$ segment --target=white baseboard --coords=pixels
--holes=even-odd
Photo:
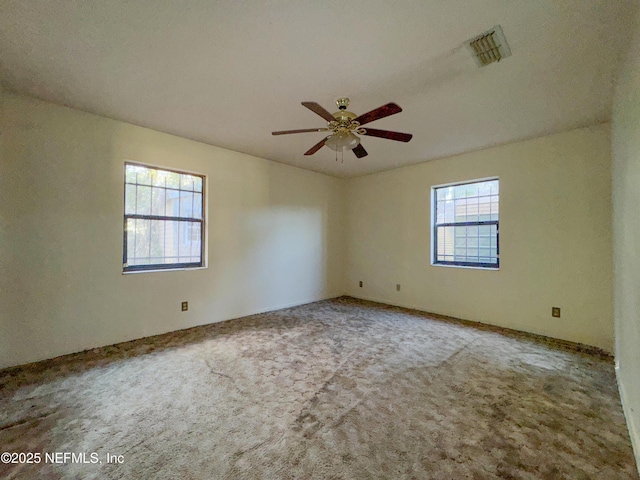
[[[615,368],[617,382],[623,410],[630,436],[632,446],[635,456],[637,469],[640,475],[640,425],[637,424],[637,418],[631,413],[624,386],[620,380],[619,369],[616,361],[616,370]]]

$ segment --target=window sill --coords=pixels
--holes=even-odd
[[[500,266],[496,267],[474,266],[460,265],[452,265],[437,263],[433,263],[432,261],[431,266],[436,267],[456,268],[461,269],[483,270],[494,271],[498,271],[500,270]]]
[[[179,268],[157,269],[143,270],[123,271],[121,275],[139,274],[148,273],[169,272],[182,271],[186,271],[203,270],[208,268],[208,266],[201,266],[203,267],[183,268]]]

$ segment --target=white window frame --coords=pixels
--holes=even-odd
[[[150,272],[185,270],[194,270],[207,268],[207,247],[206,222],[208,213],[206,197],[207,187],[207,176],[201,173],[167,167],[163,166],[130,161],[124,161],[123,175],[124,179],[123,183],[124,187],[123,197],[124,201],[123,210],[124,225],[123,238],[123,274],[141,273]],[[127,263],[127,219],[133,217],[141,218],[139,215],[126,214],[126,187],[127,183],[126,170],[129,165],[142,167],[169,172],[200,177],[202,181],[202,218],[200,222],[201,226],[201,241],[200,262],[163,264],[135,265],[129,266]],[[165,220],[170,221],[174,218],[157,218],[160,220]],[[149,215],[143,217],[153,217],[155,216]],[[188,229],[189,235],[192,229]]]
[[[470,262],[441,261],[437,260],[437,227],[444,224],[437,224],[437,190],[442,188],[459,186],[490,181],[499,181],[499,177],[496,176],[462,181],[436,185],[431,186],[431,195],[430,197],[431,207],[430,211],[431,215],[430,229],[431,233],[430,252],[430,262],[431,266],[475,269],[486,270],[500,270],[500,240],[499,215],[498,220],[471,222],[475,225],[496,225],[496,236],[497,262],[493,264]],[[500,201],[500,194],[498,194],[498,201]],[[455,224],[464,222],[452,222]]]

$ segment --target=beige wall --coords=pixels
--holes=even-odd
[[[355,296],[593,345],[609,351],[613,351],[610,149],[609,126],[605,124],[498,147],[350,180],[347,193],[348,293]],[[494,176],[500,179],[500,222],[501,268],[497,271],[430,266],[430,186]],[[551,306],[561,306],[562,315],[560,319],[551,317]],[[364,282],[363,288],[357,287],[360,280]],[[396,284],[401,284],[401,290],[396,292]]]
[[[344,185],[345,181],[12,94],[5,94],[2,128],[3,148],[0,173],[0,368],[94,347],[340,295],[342,291]],[[193,171],[208,175],[208,268],[196,271],[179,271],[122,275],[123,164],[127,160]],[[189,301],[189,312],[180,312],[180,301]]]
[[[630,42],[630,48],[622,62],[617,81],[612,118],[613,185],[614,307],[616,338],[616,361],[621,394],[640,470],[640,7],[637,7],[634,22],[634,35]]]
[[[610,137],[607,124],[503,146],[345,181],[0,91],[2,112],[0,155],[0,368],[85,349],[348,293],[352,295],[498,325],[613,349]],[[208,269],[122,275],[123,164],[127,160],[194,171],[208,175]],[[625,408],[637,449],[640,402],[640,258],[637,240],[640,236],[640,50],[637,38],[621,72],[613,118],[613,182],[616,354]],[[501,179],[501,270],[493,271],[430,266],[430,186],[493,176]],[[550,317],[551,305],[563,308],[560,320]],[[191,309],[183,314],[178,307],[186,299]]]
[[[344,181],[8,93],[4,105],[0,188],[0,265],[4,274],[0,278],[0,368],[93,347],[343,294],[345,290],[351,295],[504,326],[613,349],[610,192],[609,130],[605,124]],[[209,269],[121,275],[122,169],[126,160],[184,169],[206,174],[209,181]],[[430,266],[430,189],[432,185],[499,175],[501,182],[501,271],[476,270]],[[550,317],[551,305],[563,308],[560,320]],[[182,300],[190,301],[190,312],[178,312]]]

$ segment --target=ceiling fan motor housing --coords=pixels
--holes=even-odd
[[[336,119],[327,123],[330,130],[337,134],[343,134],[345,135],[356,130],[359,125],[358,123],[352,121],[358,116],[354,113],[346,110],[350,101],[347,97],[337,99],[336,103],[340,111],[331,114]]]
[[[347,110],[342,110],[337,112],[333,113],[334,118],[339,122],[344,123],[349,123],[358,116],[352,112],[346,111]]]
[[[342,110],[332,114],[336,120],[328,122],[328,127],[335,135],[344,136],[355,133],[364,134],[366,130],[359,128],[359,122],[353,120],[358,117],[355,113],[344,110]]]

